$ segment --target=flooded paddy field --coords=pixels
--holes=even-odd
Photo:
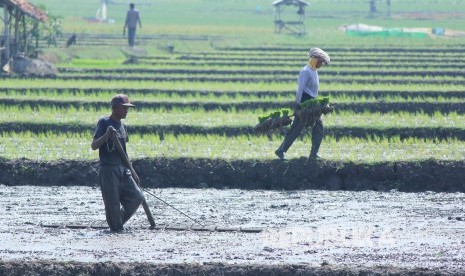
[[[371,273],[414,274],[465,274],[465,193],[418,193],[354,191],[277,191],[226,189],[188,189],[172,188],[148,190],[208,227],[255,228],[264,229],[260,233],[151,230],[141,207],[131,219],[122,233],[112,233],[105,229],[93,229],[45,228],[40,224],[62,224],[105,225],[103,202],[98,188],[77,186],[63,187],[11,186],[0,185],[0,241],[0,275],[80,275],[109,275],[113,272],[130,275],[141,275],[146,273],[222,275],[226,273],[239,273],[288,275],[315,273],[323,275]],[[146,193],[147,201],[158,225],[175,226],[198,226],[195,222]]]

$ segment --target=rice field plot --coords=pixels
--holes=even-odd
[[[303,61],[299,58],[294,61],[284,60],[278,62],[265,60],[252,61],[247,59],[243,60],[203,60],[200,62],[194,59],[183,59],[139,60],[137,66],[131,67],[124,65],[119,66],[116,70],[124,70],[133,71],[133,68],[143,68],[149,71],[151,70],[146,67],[174,69],[173,68],[196,66],[198,68],[211,68],[236,67],[248,69],[268,67],[269,68],[277,68],[281,69],[284,67],[294,68],[296,64],[299,64]],[[351,69],[358,70],[361,68],[373,68],[377,69],[384,68],[393,68],[393,66],[398,66],[399,63],[391,60],[381,61],[377,58],[369,60],[367,58],[366,62],[355,62],[347,60],[334,60],[330,67],[326,69],[332,71],[344,69],[347,70]],[[435,66],[434,65],[435,62],[440,62],[443,69],[449,69],[450,71],[463,69],[463,65],[459,64],[455,61],[433,60],[428,59],[422,63],[414,62],[403,62],[402,67],[403,69],[434,70]],[[347,63],[338,67],[337,63],[342,63],[345,62]],[[63,67],[59,70],[66,70],[70,67]]]
[[[146,93],[140,94],[134,93],[134,99],[138,102],[138,106],[142,108],[157,108],[168,110],[175,108],[194,108],[208,110],[221,110],[225,111],[244,110],[252,110],[256,109],[269,110],[288,107],[292,105],[292,92],[269,95],[264,94],[259,97],[255,97],[255,92],[245,93],[241,95],[231,94],[224,94],[220,96],[210,93],[178,95],[171,92],[167,94],[163,93],[153,94]],[[442,98],[440,94],[433,96],[413,95],[409,98],[390,95],[383,98],[368,95],[361,96],[354,93],[347,95],[341,92],[333,96],[332,103],[341,111],[351,111],[361,113],[366,111],[387,113],[403,111],[432,113],[439,112],[446,113],[450,111],[461,113],[465,112],[462,96],[453,97],[451,96]],[[96,108],[108,108],[108,101],[104,98],[110,98],[115,93],[95,90],[96,94],[83,94],[79,92],[68,96],[58,93],[37,92],[33,94],[27,91],[15,93],[12,88],[1,98],[4,105],[15,106],[27,106],[38,109],[42,106],[54,106],[64,108],[70,108],[78,106],[84,106]]]
[[[239,55],[222,53],[216,55],[208,54],[197,55],[196,63],[186,66],[182,63],[172,64],[164,64],[140,66],[117,66],[118,68],[101,65],[93,68],[89,63],[60,67],[62,73],[56,78],[66,80],[111,80],[116,79],[136,81],[169,82],[263,82],[267,83],[276,82],[290,83],[295,82],[299,69],[303,66],[305,58],[304,53],[294,52],[284,48],[286,56],[278,58],[266,58],[267,65],[271,67],[264,67],[263,61],[265,58],[258,53],[249,50],[244,54]],[[416,85],[424,83],[431,84],[450,84],[463,85],[465,81],[462,68],[454,66],[437,70],[435,64],[456,64],[464,54],[457,52],[438,55],[437,52],[446,52],[450,49],[433,49],[416,54],[406,53],[397,55],[397,64],[402,60],[402,67],[394,66],[396,61],[389,57],[390,51],[389,49],[384,52],[379,51],[364,55],[349,52],[345,55],[335,53],[332,57],[332,64],[320,72],[321,82],[350,84],[348,83],[379,84],[400,83]],[[175,53],[170,60],[190,60],[196,56]],[[242,61],[247,62],[250,67],[234,66]],[[222,61],[223,65],[213,65],[210,60]],[[357,67],[351,66],[346,67],[346,63],[350,65],[355,58]],[[289,63],[288,56],[293,56],[293,62]],[[261,66],[253,66],[256,60]],[[281,63],[286,60],[286,65]],[[203,62],[207,62],[206,66]]]
[[[135,104],[125,121],[129,132],[128,152],[145,187],[156,188],[165,195],[164,187],[239,189],[229,205],[244,201],[249,212],[257,209],[246,189],[279,189],[284,197],[264,194],[265,210],[274,210],[287,218],[292,207],[286,199],[295,200],[304,210],[297,224],[315,228],[315,222],[328,221],[328,207],[342,211],[336,215],[348,216],[342,230],[337,224],[325,223],[340,233],[335,240],[331,231],[322,230],[331,238],[315,251],[315,243],[299,242],[285,229],[277,240],[291,238],[296,246],[281,251],[274,244],[257,250],[259,256],[279,255],[274,262],[285,266],[298,254],[306,261],[313,258],[319,269],[323,261],[329,272],[338,259],[347,260],[338,241],[345,241],[341,246],[361,256],[346,263],[359,274],[361,265],[371,258],[373,267],[386,271],[453,271],[450,264],[459,271],[454,252],[439,241],[418,232],[417,248],[405,243],[383,253],[405,259],[404,264],[388,263],[377,246],[379,240],[386,240],[377,221],[366,215],[368,209],[378,208],[380,215],[387,213],[386,197],[400,194],[405,202],[395,205],[392,213],[409,206],[417,196],[405,196],[397,191],[424,192],[433,210],[429,214],[418,203],[417,209],[407,208],[406,217],[400,217],[401,234],[419,229],[403,227],[414,219],[417,225],[432,228],[425,218],[450,230],[447,234],[462,232],[458,193],[446,198],[430,192],[463,192],[465,172],[464,77],[457,61],[465,60],[461,44],[453,48],[426,47],[436,42],[399,40],[368,41],[366,48],[346,47],[325,47],[328,41],[347,43],[343,35],[333,36],[336,22],[303,39],[281,37],[276,44],[266,27],[271,25],[270,14],[252,14],[246,6],[257,1],[209,0],[152,1],[144,0],[144,4],[156,7],[144,14],[144,30],[179,33],[214,31],[237,36],[237,31],[256,33],[256,39],[274,47],[216,47],[225,43],[206,35],[204,45],[210,45],[211,52],[178,50],[177,44],[174,53],[154,54],[153,58],[141,59],[137,65],[122,65],[125,59],[59,63],[60,74],[56,77],[1,77],[0,98],[0,183],[8,185],[97,185],[97,152],[89,148],[98,118],[110,114],[109,100],[115,93],[126,93]],[[282,43],[292,44],[298,40],[301,45],[317,42],[331,54],[332,64],[320,70],[320,94],[330,96],[337,110],[323,118],[326,134],[319,152],[324,160],[310,161],[308,157],[312,141],[311,130],[305,130],[286,154],[286,161],[278,160],[273,152],[281,143],[287,128],[263,136],[252,132],[258,115],[293,105],[298,72],[305,65],[308,48],[278,45]],[[103,27],[114,33],[115,38],[89,39],[67,52],[66,58],[77,57],[83,52],[104,52],[102,45],[121,47],[127,43],[121,35],[121,24]],[[367,193],[347,193],[341,202],[334,202],[335,193],[319,194],[309,202],[298,189],[334,190],[375,190],[374,205],[364,209],[363,198]],[[376,231],[365,236],[373,250],[360,250],[360,221]],[[332,20],[333,10],[328,8],[322,15],[312,10],[310,16],[322,21],[322,25]],[[82,16],[75,7],[85,8],[90,1],[68,3],[65,13]],[[163,259],[169,253],[184,257],[168,237],[169,248],[161,253]],[[97,243],[88,251],[79,251],[99,261],[101,254]],[[395,1],[398,14],[409,3],[408,9],[422,1]],[[138,34],[138,47],[149,47],[157,37],[144,38]],[[323,216],[306,217],[309,210],[322,207],[327,212]],[[201,241],[187,256],[196,261],[203,246]],[[427,0],[437,7],[448,9],[459,1],[444,6],[444,0]],[[335,14],[366,14],[365,10],[347,12],[345,3]],[[232,254],[223,258],[213,257],[218,262],[241,262]],[[88,27],[77,21],[73,29],[86,28],[94,34],[100,26]],[[81,231],[68,230],[84,243],[90,241]],[[233,8],[234,19],[224,18],[221,8]],[[311,7],[328,6],[334,1],[316,0]],[[451,245],[458,240],[439,231],[437,237],[447,239]],[[274,225],[278,230],[296,226],[289,222]],[[192,206],[193,200],[187,195],[181,207]],[[18,205],[4,206],[9,214],[18,210]],[[349,205],[360,211],[354,215],[344,211]],[[365,7],[367,0],[356,0],[352,6]],[[205,13],[191,7],[201,4],[208,7]],[[46,252],[63,252],[62,243],[56,242],[57,248]],[[423,248],[431,249],[422,254],[409,254]],[[121,17],[124,4],[115,3]],[[58,214],[68,213],[62,206],[57,206]],[[336,251],[337,259],[328,253],[327,247]],[[396,20],[383,20],[387,24],[401,24]],[[252,223],[249,218],[240,217],[241,223]],[[213,235],[205,232],[205,240],[212,240]],[[185,14],[186,5],[196,13]],[[256,261],[253,256],[247,256],[247,263]],[[200,26],[204,23],[203,16],[212,26]],[[385,43],[395,47],[373,47]],[[13,228],[7,236],[17,237]],[[79,197],[77,203],[89,208]],[[218,216],[209,208],[207,215]],[[168,39],[160,38],[158,47]],[[183,40],[182,44],[190,44],[193,40]],[[164,212],[156,204],[156,213]],[[269,203],[284,198],[286,202]],[[360,40],[357,45],[364,45],[366,40]],[[418,215],[409,217],[408,211]],[[269,258],[262,263],[269,265]]]
[[[394,102],[403,100],[416,102],[425,101],[435,101],[439,103],[452,102],[461,102],[463,93],[453,87],[445,87],[441,86],[435,91],[432,85],[425,90],[407,90],[403,91],[397,90],[382,89],[378,86],[370,89],[366,86],[360,89],[332,88],[320,93],[334,98],[341,102],[346,102],[352,99],[363,102],[374,101],[383,101]],[[289,102],[289,96],[294,93],[289,91],[279,90],[245,91],[194,90],[172,89],[167,90],[142,88],[108,88],[103,91],[114,95],[123,91],[127,94],[135,95],[143,101],[146,100],[147,95],[159,95],[161,99],[186,99],[194,97],[197,101],[229,99],[234,101],[237,99],[260,100],[264,99],[273,100],[284,98]],[[8,88],[0,88],[0,92],[5,94],[2,98],[6,101],[11,100],[11,102],[24,102],[28,98],[21,95],[32,94],[40,95],[44,91],[48,91],[55,95],[59,95],[67,93],[80,97],[79,95],[95,95],[102,90],[98,88],[18,88],[12,89]],[[11,96],[14,93],[19,95],[17,97]],[[98,102],[102,99],[98,97]]]
[[[170,55],[169,58],[163,58],[159,55],[151,56],[134,56],[142,64],[136,65],[121,65],[121,69],[128,69],[128,72],[135,71],[136,68],[141,70],[146,69],[156,70],[165,69],[176,69],[175,65],[180,64],[179,71],[188,70],[196,71],[201,68],[207,69],[212,68],[219,70],[236,71],[234,67],[238,66],[245,70],[244,65],[249,66],[252,70],[255,66],[260,68],[264,63],[268,66],[280,66],[282,70],[296,70],[296,65],[304,62],[308,49],[295,50],[293,51],[286,48],[282,48],[287,52],[281,52],[271,53],[267,51],[266,55],[257,50],[238,54],[231,51],[220,51],[200,53],[190,53],[176,52]],[[443,66],[448,66],[457,67],[457,61],[463,58],[463,51],[450,53],[450,49],[431,49],[422,53],[411,53],[401,51],[396,54],[396,58],[391,57],[392,49],[388,49],[383,52],[360,53],[360,51],[356,52],[340,53],[341,49],[334,49],[335,52],[327,51],[331,54],[332,64],[325,68],[324,72],[338,71],[341,67],[348,71],[362,71],[365,64],[382,68],[400,69],[401,72],[404,67],[420,67],[424,70],[432,71],[437,67],[436,64],[441,64],[441,70],[434,70],[438,73],[445,71]],[[91,69],[85,67],[93,61],[77,60],[69,65],[72,67],[83,69]],[[192,66],[187,68],[182,66],[187,62],[193,62],[197,62]],[[157,62],[157,67],[149,66],[151,62]],[[93,68],[99,65],[105,65],[94,62]],[[391,68],[395,63],[400,68]],[[268,72],[263,67],[261,72]],[[402,61],[401,66],[399,66],[399,61]],[[112,64],[112,69],[117,64]],[[106,68],[97,68],[97,70],[102,69]],[[65,70],[69,68],[62,68]]]
[[[110,81],[116,79],[131,81],[144,81],[161,82],[165,81],[182,82],[259,82],[270,83],[275,82],[294,83],[298,73],[290,71],[285,74],[276,73],[271,71],[266,74],[247,74],[247,71],[224,75],[224,71],[184,71],[180,70],[168,71],[159,71],[156,76],[147,73],[135,74],[126,73],[112,74],[96,74],[92,72],[86,73],[64,73],[58,77],[52,76],[45,76],[41,78],[68,80],[87,80],[91,81],[96,80],[101,80]],[[364,71],[360,72],[350,72],[342,73],[338,71],[333,74],[329,73],[321,73],[320,78],[322,82],[333,83],[343,83],[347,84],[352,83],[375,84],[373,83],[386,84],[394,83],[401,84],[410,84],[414,85],[421,84],[450,84],[461,85],[465,84],[465,79],[464,75],[457,71],[449,74],[447,73],[435,75],[433,72],[429,73],[421,72],[409,72],[405,74],[397,73]],[[24,78],[24,76],[12,77],[15,78]]]
[[[239,160],[247,160],[251,159],[264,160],[274,159],[274,151],[279,145],[281,141],[278,137],[271,139],[265,136],[259,137],[244,135],[230,137],[223,135],[201,135],[193,134],[179,135],[165,134],[161,140],[159,135],[131,133],[128,153],[135,158],[189,158]],[[387,138],[383,137],[363,138],[350,138],[335,139],[327,136],[320,152],[329,160],[344,162],[373,163],[398,161],[399,156],[403,156],[402,161],[417,161],[427,159],[433,159],[446,161],[455,160],[463,160],[465,142],[454,139],[439,141],[435,139],[426,139],[408,138],[402,140],[398,137]],[[84,133],[64,133],[56,134],[51,132],[38,134],[27,132],[1,132],[2,144],[0,151],[2,157],[10,159],[27,158],[39,161],[48,161],[61,159],[72,160],[92,160],[96,158],[96,152],[90,149],[92,134],[88,132]],[[308,136],[301,140],[297,140],[287,155],[288,158],[308,157],[311,140]]]
[[[61,76],[60,78],[64,80],[104,80],[109,81],[116,78],[118,79],[138,81],[152,81],[154,82],[167,81],[202,82],[231,82],[235,83],[240,82],[266,82],[264,83],[281,82],[291,83],[295,82],[295,77],[280,77],[282,76],[268,77],[243,75],[241,76],[213,76],[205,74],[205,75],[192,76],[184,75],[173,75],[156,77],[150,76],[136,76],[114,75],[103,75],[97,76],[93,74],[89,75],[79,75],[75,75]],[[394,83],[418,85],[419,84],[450,84],[463,85],[465,84],[465,80],[463,76],[457,77],[431,77],[429,76],[423,79],[417,78],[401,77],[381,77],[373,74],[368,76],[333,77],[326,77],[322,76],[320,79],[328,83],[344,83],[348,84],[353,83],[373,84],[377,83],[384,84]]]
[[[430,49],[424,52],[418,51],[412,52],[400,50],[393,59],[392,52],[396,49],[387,49],[382,52],[382,48],[375,52],[353,51],[355,52],[344,52],[343,49],[335,49],[333,50],[324,48],[330,55],[332,60],[339,61],[360,63],[371,62],[393,62],[401,60],[403,65],[412,63],[433,62],[455,63],[463,57],[463,50],[452,51],[448,48]],[[241,53],[232,53],[227,51],[198,53],[182,52],[176,52],[171,55],[171,59],[180,60],[194,60],[201,63],[205,61],[218,61],[265,62],[299,62],[306,57],[309,49],[299,49],[291,51],[287,48],[282,48],[282,51],[272,52],[266,49],[263,49],[264,54],[248,50]],[[150,60],[150,57],[140,57],[140,61]],[[442,54],[437,53],[444,50]],[[255,51],[261,51],[259,48]]]
[[[0,87],[0,92],[7,98],[23,98],[23,95],[41,95],[44,91],[55,96],[69,93],[79,98],[84,95],[98,95],[103,91],[112,94],[116,94],[122,91],[131,95],[136,94],[143,99],[148,95],[154,95],[179,97],[194,96],[198,98],[206,97],[211,98],[220,98],[225,96],[235,99],[242,96],[247,97],[266,98],[283,96],[287,97],[294,93],[288,84],[278,83],[248,83],[244,84],[238,83],[233,86],[227,83],[208,83],[207,87],[204,83],[160,82],[138,82],[136,88],[128,82],[116,81],[107,82],[99,81],[90,82],[86,81],[77,81],[73,82],[49,80],[34,80],[34,83],[26,80],[5,80],[4,87]],[[359,84],[346,85],[338,84],[327,84],[321,94],[337,97],[371,98],[377,100],[388,101],[392,99],[414,100],[418,98],[426,98],[435,99],[439,102],[451,100],[455,101],[463,97],[463,87],[459,85],[420,85],[416,86],[404,85],[377,84],[373,85]]]
[[[47,51],[51,59],[58,60],[59,76],[38,78],[1,76],[0,107],[3,111],[0,120],[0,156],[13,160],[8,175],[29,175],[20,168],[28,162],[18,158],[24,157],[43,166],[65,159],[68,163],[89,164],[97,159],[97,152],[90,150],[93,130],[99,118],[110,113],[108,100],[116,93],[126,93],[137,106],[131,110],[126,121],[130,135],[130,156],[147,165],[146,170],[150,171],[161,162],[179,168],[192,167],[193,174],[185,177],[192,181],[218,182],[226,180],[233,170],[241,180],[246,176],[265,187],[270,183],[291,183],[286,189],[317,186],[308,184],[314,176],[299,174],[295,167],[324,175],[320,180],[343,188],[348,183],[377,183],[387,189],[399,187],[401,183],[438,183],[447,187],[441,177],[463,166],[464,127],[462,123],[465,112],[463,88],[465,81],[460,61],[464,60],[463,39],[354,38],[336,29],[343,23],[360,18],[366,19],[366,1],[355,1],[347,10],[334,13],[334,3],[319,1],[314,7],[325,10],[324,16],[312,8],[309,17],[312,27],[305,39],[273,34],[270,13],[256,13],[250,2],[232,1],[180,1],[187,5],[172,5],[171,0],[145,4],[161,5],[165,9],[151,9],[144,12],[144,29],[138,32],[136,50],[128,50],[119,24],[90,25],[74,16],[82,16],[73,11],[73,19],[64,19],[64,29],[68,35],[74,32],[78,33],[78,44],[68,48]],[[311,141],[311,130],[306,130],[286,154],[289,161],[281,162],[274,155],[274,151],[283,139],[286,128],[266,135],[260,135],[252,131],[260,114],[292,106],[299,70],[305,65],[310,42],[316,42],[330,54],[332,62],[320,70],[320,95],[330,96],[336,112],[323,118],[327,133],[319,152],[326,160],[315,170],[309,170],[300,157],[308,157]],[[370,23],[394,28],[397,24],[408,27],[439,23],[431,19],[419,22],[396,17],[396,21],[383,18],[370,19]],[[462,18],[440,21],[444,28],[462,27]],[[456,191],[463,180],[447,180],[457,186],[437,189]],[[120,20],[127,7],[115,5],[121,11],[114,20]],[[406,1],[396,4],[397,13],[401,13]],[[436,6],[446,10],[451,7],[435,0]],[[162,181],[149,174],[155,187]],[[294,179],[284,179],[283,175],[290,170]],[[411,0],[407,7],[415,7],[417,1]],[[64,16],[69,16],[69,10],[60,10]],[[381,172],[376,170],[374,164],[381,164]],[[229,164],[233,164],[241,169],[231,169]],[[59,7],[58,1],[53,0],[54,7]],[[200,171],[201,181],[196,175]]]
[[[3,91],[0,97],[6,116],[0,119],[1,132],[12,141],[18,141],[32,149],[47,145],[47,141],[55,141],[54,137],[80,145],[79,139],[89,140],[98,117],[109,114],[108,100],[116,93],[125,92],[138,107],[131,111],[127,123],[133,134],[132,144],[146,139],[154,141],[144,152],[152,152],[139,158],[162,156],[175,158],[189,156],[208,158],[208,151],[199,151],[195,148],[206,149],[211,141],[217,141],[216,150],[210,148],[211,158],[273,158],[273,150],[282,140],[284,129],[268,136],[256,135],[251,131],[259,114],[292,105],[298,71],[305,63],[305,56],[300,57],[302,49],[275,48],[278,58],[265,58],[261,49],[221,49],[216,53],[175,53],[166,55],[168,61],[196,59],[197,63],[185,68],[184,64],[172,64],[160,69],[156,65],[144,64],[123,66],[115,62],[85,61],[60,65],[61,73],[57,78],[5,78]],[[329,159],[340,160],[336,156],[342,153],[335,148],[337,144],[346,149],[365,140],[370,148],[375,143],[385,143],[400,148],[409,148],[418,144],[461,144],[464,139],[462,121],[465,108],[461,84],[464,80],[459,70],[448,68],[441,70],[420,70],[424,58],[432,58],[431,51],[422,48],[414,54],[410,48],[398,57],[407,60],[407,68],[393,68],[394,60],[388,58],[389,49],[366,50],[368,62],[352,50],[334,48],[333,63],[320,71],[320,94],[331,96],[331,101],[336,107],[336,111],[325,119],[328,145],[335,143],[327,151]],[[363,162],[392,161],[395,155],[385,158],[380,155],[370,155],[353,158],[358,155],[349,150],[342,160]],[[448,147],[440,146],[439,159],[463,160],[458,145],[451,153],[444,153]],[[216,60],[228,63],[248,60],[250,67],[217,65],[211,68],[203,63]],[[182,148],[181,153],[169,149],[157,151],[155,144],[184,143],[189,149]],[[302,151],[307,147],[309,136],[307,131],[297,143]],[[453,51],[438,58],[454,60],[461,56],[461,52]],[[344,67],[346,58],[353,54],[358,66]],[[296,65],[287,64],[278,69],[279,62],[294,58]],[[275,65],[268,68],[253,64],[264,60]],[[434,155],[419,151],[411,160]],[[43,135],[43,140],[35,145],[31,144],[35,135]],[[9,157],[27,157],[28,153],[23,150]],[[371,70],[363,64],[373,65],[382,64],[375,70]],[[56,153],[53,158],[64,158],[71,155]],[[95,157],[95,152],[90,152],[82,158]],[[163,54],[151,60],[164,61]],[[240,149],[249,152],[247,156],[239,154]],[[263,154],[258,147],[268,145]],[[11,148],[5,144],[3,150],[10,152]],[[249,146],[239,147],[240,141]],[[298,157],[297,150],[290,157]],[[227,141],[234,145],[230,148]],[[60,151],[66,152],[67,146]]]
[[[331,116],[325,116],[326,134],[337,139],[352,137],[364,138],[373,137],[400,137],[401,140],[412,137],[429,139],[446,140],[453,138],[460,140],[465,140],[464,129],[461,124],[464,118],[462,113],[454,112],[447,114],[439,112],[429,114],[422,111],[377,113],[368,112],[358,113],[351,111],[336,110]],[[212,135],[217,134],[232,137],[243,135],[256,136],[264,135],[254,132],[253,127],[258,122],[256,117],[268,111],[262,109],[230,110],[195,108],[159,108],[137,107],[131,111],[130,119],[127,124],[132,132],[143,134],[153,134],[162,137],[168,134],[181,135],[185,134]],[[68,101],[69,106],[57,105],[10,105],[4,104],[0,105],[6,114],[0,118],[0,131],[12,131],[16,132],[27,131],[34,133],[71,133],[92,132],[96,121],[102,116],[109,113],[108,103],[97,106],[93,104],[92,99],[96,97],[93,95],[77,107]],[[38,96],[53,98],[53,94],[42,93]],[[138,94],[133,94],[134,102],[138,105]],[[102,97],[111,97],[111,95],[101,91]],[[275,131],[275,135],[282,135],[284,130]],[[175,102],[181,99],[170,99]]]
[[[168,75],[186,74],[190,76],[221,75],[231,76],[242,75],[252,76],[256,78],[262,77],[265,78],[270,75],[279,76],[286,76],[295,77],[296,73],[296,68],[283,68],[271,70],[256,69],[231,66],[225,67],[210,68],[212,66],[199,66],[195,69],[187,69],[182,66],[161,66],[161,68],[128,68],[98,69],[94,68],[86,69],[80,68],[76,69],[72,68],[60,68],[61,75],[78,75],[82,76],[98,74],[101,75],[121,75],[125,77],[133,77],[138,78],[152,74],[157,76],[164,75]],[[391,66],[384,67],[378,66],[376,71],[360,65],[357,69],[352,68],[348,69],[337,64],[319,74],[324,78],[327,76],[373,76],[373,75],[386,77],[384,76],[431,77],[442,77],[459,78],[464,76],[464,70],[443,69],[439,72],[436,70],[418,67],[405,70],[396,70]]]
[[[94,33],[96,34],[88,33],[74,33],[78,36],[76,36],[76,42],[79,47],[93,47],[97,46],[108,45],[117,46],[122,48],[127,45],[127,38],[120,35],[105,33]],[[137,34],[137,46],[143,46],[151,44],[154,41],[161,40],[161,41],[169,39],[180,41],[208,41],[214,39],[221,38],[217,35],[192,35],[180,34],[176,35],[164,34]],[[62,36],[57,37],[56,40],[58,46],[62,46],[66,45],[67,39],[73,35],[73,33],[64,32]],[[45,48],[48,46],[46,40],[39,40],[39,47]]]
[[[446,65],[457,65],[457,62],[463,58],[463,50],[451,53],[449,49],[433,49],[423,52],[417,51],[413,53],[405,50],[398,51],[394,58],[391,53],[396,49],[385,49],[384,52],[379,51],[375,52],[365,52],[361,51],[353,52],[338,52],[343,49],[336,49],[333,51],[326,49],[330,55],[332,61],[330,66],[326,67],[324,71],[331,71],[333,67],[343,66],[346,70],[354,66],[363,68],[364,64],[375,63],[382,68],[396,64],[401,71],[406,67],[417,65],[426,68],[437,67],[437,64]],[[215,61],[226,62],[244,63],[248,65],[255,63],[270,65],[277,64],[286,66],[294,66],[303,62],[309,49],[301,49],[294,52],[284,48],[288,52],[270,52],[266,50],[263,51],[266,55],[251,51],[240,54],[232,54],[228,55],[227,52],[223,52],[215,54],[208,53],[200,54],[181,53],[173,55],[172,60],[187,61],[195,61],[199,63],[208,62],[213,65]]]
[[[441,86],[425,85],[425,90],[410,89],[405,91],[398,88],[376,86],[359,86],[360,90],[352,88],[348,89],[343,87],[334,87],[328,86],[328,89],[320,92],[329,95],[333,97],[332,102],[337,103],[359,102],[357,103],[373,102],[378,100],[382,100],[386,102],[398,102],[404,100],[411,102],[436,102],[440,103],[444,102],[459,103],[463,101],[460,86]],[[258,91],[252,90],[237,90],[221,91],[213,89],[209,90],[184,90],[176,88],[165,90],[155,88],[153,89],[132,89],[120,88],[120,90],[128,91],[132,95],[141,103],[148,103],[160,101],[171,102],[214,102],[231,101],[232,103],[249,101],[251,102],[270,101],[283,102],[289,101],[289,96],[294,92],[280,90],[278,86],[271,85],[263,87],[271,89]],[[43,87],[35,88],[2,88],[3,93],[0,97],[4,100],[30,101],[39,98],[46,100],[60,102],[66,102],[78,100],[82,101],[105,102],[102,98],[106,97],[111,97],[118,88],[82,88],[77,87],[73,88],[64,88],[60,89]]]

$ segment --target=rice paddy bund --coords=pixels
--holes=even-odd
[[[273,47],[266,50],[267,54],[276,58],[263,58],[263,48],[230,48],[219,48],[215,51],[191,53],[177,52],[163,55],[142,57],[137,65],[124,65],[114,62],[105,63],[97,60],[76,61],[59,67],[60,74],[53,78],[28,78],[3,76],[2,82],[0,128],[2,139],[0,155],[8,159],[26,158],[37,161],[46,161],[62,159],[81,160],[95,160],[98,154],[89,147],[97,120],[102,116],[110,114],[109,100],[115,93],[126,93],[137,107],[130,110],[126,123],[130,134],[129,155],[139,158],[176,158],[181,157],[235,160],[248,159],[275,160],[274,151],[282,141],[285,129],[264,136],[253,133],[252,129],[259,115],[280,108],[290,107],[294,99],[298,71],[306,63],[304,48]],[[465,79],[460,69],[445,67],[421,69],[427,59],[436,64],[446,59],[464,60],[465,53],[458,49],[402,49],[406,66],[399,70],[393,70],[392,60],[385,58],[392,50],[378,47],[359,51],[343,48],[327,48],[333,63],[320,70],[320,95],[329,96],[336,112],[324,117],[326,133],[320,152],[327,161],[367,163],[394,162],[429,159],[449,161],[464,161],[464,151],[465,128],[462,123],[465,110],[463,86]],[[309,155],[310,133],[305,133],[288,152],[287,157],[291,159]],[[364,58],[357,58],[357,67],[347,61],[346,56],[355,54]],[[433,54],[439,51],[451,53],[438,57]]]

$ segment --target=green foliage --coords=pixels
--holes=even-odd
[[[53,45],[57,48],[57,38],[63,36],[61,21],[62,23],[62,17],[54,15],[48,12],[47,13],[49,18],[47,22],[40,22],[30,17],[26,17],[26,21],[25,19],[27,33],[26,34],[28,41],[32,41],[34,43],[28,43],[27,49],[25,49],[28,56],[36,56],[39,49],[39,41],[44,40],[49,47]],[[47,10],[45,6],[42,4],[37,7],[43,10]]]
[[[329,104],[329,96],[319,96],[316,98],[307,100],[300,104],[301,109],[311,108],[316,106],[320,105],[324,106]]]
[[[57,47],[57,38],[63,36],[62,27],[61,23],[62,19],[61,17],[48,14],[49,18],[49,19],[47,23],[42,25],[42,29],[41,30],[43,39],[45,40],[48,46],[53,46]]]
[[[232,137],[221,135],[193,135],[165,134],[161,140],[158,134],[146,134],[130,133],[131,141],[128,145],[129,155],[135,158],[154,158],[161,157],[180,158],[178,157],[224,159],[228,160],[247,159],[268,159],[275,158],[273,150],[263,150],[267,148],[274,149],[282,142],[282,136],[255,136],[243,135]],[[455,139],[438,141],[434,139],[389,137],[374,136],[367,139],[346,137],[337,139],[328,135],[319,151],[326,159],[347,162],[367,163],[415,160],[421,160],[433,158],[439,160],[463,160],[463,150],[465,142]],[[90,145],[92,138],[92,132],[82,133],[55,133],[47,131],[39,135],[28,132],[15,133],[11,132],[0,132],[1,143],[0,148],[0,155],[8,159],[19,158],[27,158],[35,160],[55,160],[59,159],[78,160],[95,160],[98,155],[96,151],[91,150]],[[311,136],[304,136],[293,144],[292,150],[287,153],[287,158],[297,158],[308,154]]]
[[[258,117],[259,123],[263,123],[265,121],[269,119],[275,119],[283,117],[288,117],[292,110],[285,108],[282,109],[273,111],[269,113],[260,115]]]

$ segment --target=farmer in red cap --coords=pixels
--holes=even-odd
[[[126,153],[126,142],[128,142],[127,128],[121,120],[126,118],[129,108],[134,106],[124,94],[118,94],[113,97],[111,101],[112,114],[108,117],[104,117],[99,120],[96,128],[91,146],[93,150],[99,149],[100,168],[99,175],[102,195],[105,207],[106,219],[111,231],[122,231],[124,223],[128,221],[135,212],[144,199],[144,198],[137,184],[140,181],[138,176],[131,174],[130,170],[123,165],[123,160],[117,148],[115,139],[119,139],[123,149]]]

